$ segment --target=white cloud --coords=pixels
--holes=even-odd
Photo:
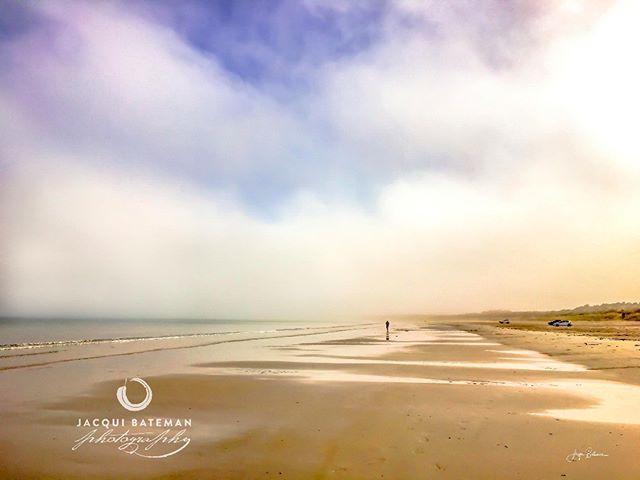
[[[7,200],[19,206],[8,231],[6,308],[11,312],[65,313],[154,316],[289,317],[369,314],[386,311],[461,310],[496,306],[525,307],[557,306],[597,299],[629,298],[635,296],[634,268],[640,261],[640,227],[632,220],[640,205],[625,196],[589,189],[571,180],[554,178],[543,172],[516,188],[505,185],[454,181],[443,176],[427,174],[394,182],[383,190],[377,212],[368,215],[343,205],[317,207],[308,199],[290,207],[278,223],[265,223],[247,216],[225,198],[217,198],[170,180],[114,171],[98,171],[69,167],[27,175],[23,182],[15,179]]]
[[[580,54],[589,42],[608,45],[607,50],[626,47],[606,24],[593,35],[559,31],[510,67],[493,68],[455,31],[436,44],[427,44],[422,36],[389,27],[384,43],[367,53],[314,70],[317,89],[284,103],[233,77],[168,31],[108,6],[81,6],[82,24],[71,23],[66,14],[57,18],[69,23],[54,55],[12,74],[26,85],[1,84],[0,125],[11,127],[12,137],[1,146],[9,164],[3,176],[3,258],[2,309],[7,314],[197,317],[307,317],[398,312],[475,310],[493,308],[544,308],[637,298],[640,292],[632,276],[640,264],[640,200],[632,196],[640,174],[631,154],[637,146],[627,134],[628,117],[615,117],[625,140],[613,135],[599,136],[602,88],[581,88],[588,69]],[[275,220],[252,216],[239,198],[236,181],[244,175],[264,173],[286,178],[298,188],[277,205]],[[370,183],[374,196],[365,208],[348,200],[350,191],[362,188],[357,182]],[[42,39],[30,38],[25,45],[13,45],[13,53],[43,48]],[[634,10],[622,1],[603,22]],[[217,186],[193,180],[193,174],[221,179]],[[583,112],[590,111],[595,122],[580,122]],[[627,66],[621,61],[614,64],[621,75]],[[631,95],[634,88],[623,81],[624,93]],[[591,90],[598,100],[588,103]]]

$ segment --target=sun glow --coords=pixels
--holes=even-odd
[[[637,157],[640,152],[640,137],[637,133],[638,115],[640,108],[640,64],[637,60],[637,47],[640,43],[640,2],[631,0],[620,2],[607,12],[588,34],[573,40],[561,48],[558,69],[561,73],[559,97],[563,97],[578,127],[583,128],[587,136],[616,160],[628,167],[639,167]]]

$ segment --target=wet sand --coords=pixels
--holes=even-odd
[[[270,478],[317,479],[524,478],[635,479],[640,476],[637,447],[640,436],[640,386],[635,368],[607,368],[612,365],[626,365],[632,358],[626,347],[581,348],[575,340],[520,332],[508,332],[488,326],[416,320],[399,326],[395,321],[388,343],[379,325],[343,327],[230,338],[231,342],[191,339],[111,345],[68,346],[62,352],[0,358],[0,381],[3,388],[0,439],[0,478],[186,478],[239,479]],[[95,427],[77,427],[78,419],[123,419],[127,424],[133,419],[190,419],[189,444],[175,454],[162,458],[148,458],[119,451],[116,444],[84,444],[72,451],[77,439]],[[129,412],[118,403],[114,394],[126,377],[142,377],[153,389],[153,400],[143,412]],[[148,455],[170,452],[178,443],[136,452]],[[143,390],[130,383],[130,401],[141,401]],[[158,434],[167,429],[154,425],[136,429]],[[579,456],[591,450],[606,456]]]

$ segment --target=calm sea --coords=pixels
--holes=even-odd
[[[50,342],[106,340],[147,337],[159,337],[204,334],[225,334],[239,332],[266,332],[327,326],[332,325],[323,322],[240,320],[202,320],[198,319],[152,320],[120,319],[52,319],[0,318],[0,348],[10,345]],[[349,322],[338,322],[343,324]]]

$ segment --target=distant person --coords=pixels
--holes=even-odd
[[[390,324],[389,321],[387,321],[385,322],[386,330],[386,340],[389,340],[389,328]]]

